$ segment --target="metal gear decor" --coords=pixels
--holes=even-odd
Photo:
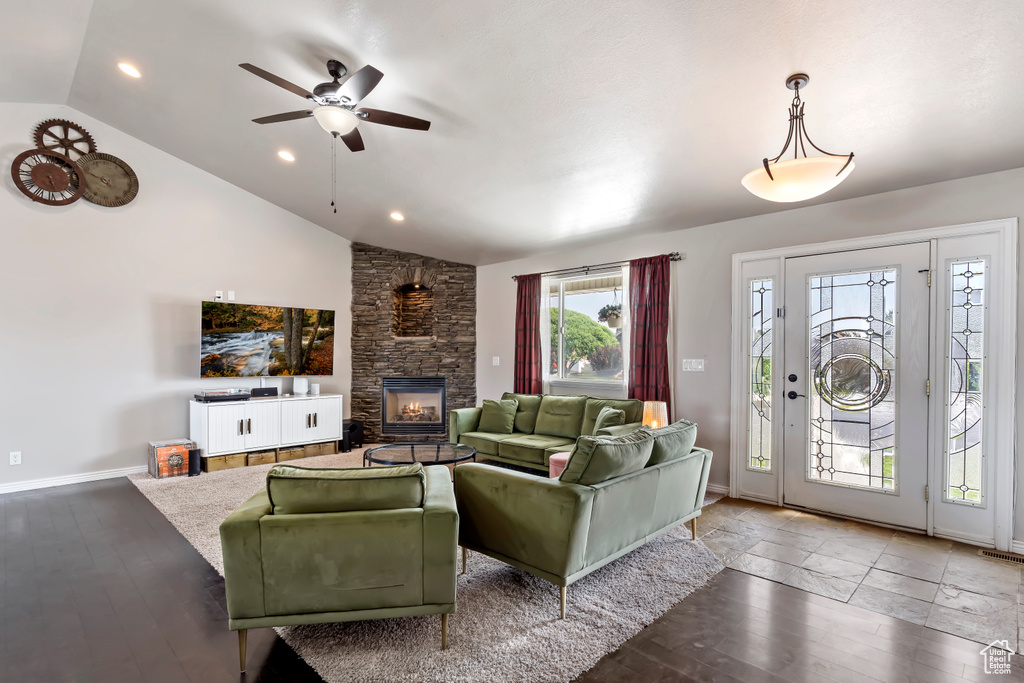
[[[127,163],[111,155],[97,153],[95,141],[89,132],[76,123],[64,119],[54,118],[40,122],[32,132],[36,148],[25,151],[16,157],[11,167],[12,178],[19,191],[34,201],[50,206],[59,206],[71,204],[83,196],[92,203],[109,207],[122,206],[132,201],[138,192],[138,178]]]
[[[81,156],[97,151],[93,137],[82,127],[70,121],[63,119],[50,119],[39,124],[34,131],[34,138],[37,148],[57,152],[71,158],[74,162]]]

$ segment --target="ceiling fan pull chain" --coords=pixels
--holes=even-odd
[[[331,161],[332,171],[332,198],[331,205],[335,214],[337,213],[336,202],[336,147],[337,135],[336,133],[332,135],[331,145],[332,157]]]

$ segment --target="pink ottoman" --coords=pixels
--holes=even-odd
[[[549,463],[550,467],[549,474],[549,478],[558,478],[565,468],[569,459],[571,452],[562,452],[554,454],[549,457]]]

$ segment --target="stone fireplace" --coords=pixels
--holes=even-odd
[[[363,420],[367,443],[379,442],[443,440],[447,433],[447,409],[475,406],[476,338],[476,267],[359,243],[352,243],[352,390],[350,402],[353,419]],[[393,391],[389,407],[388,392],[392,380],[441,381],[441,397],[434,386],[430,397],[422,391],[424,385]]]

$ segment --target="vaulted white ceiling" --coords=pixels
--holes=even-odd
[[[831,152],[856,154],[857,168],[847,181],[818,203],[1024,166],[1024,40],[1024,3],[957,0],[827,2],[802,0],[700,2],[509,0],[277,0],[46,0],[21,4],[3,0],[0,99],[68,104],[350,239],[480,264],[632,233],[671,230],[790,208],[754,198],[739,183],[741,176],[780,150],[786,136],[787,75],[804,70],[812,77],[804,96],[807,128],[816,143]],[[305,108],[309,103],[238,68],[248,61],[308,89],[328,79],[324,62],[338,58],[353,71],[370,63],[385,77],[363,104],[428,119],[434,124],[428,133],[361,124],[366,150],[355,154],[338,145],[338,214],[331,213],[331,138],[311,119],[259,126],[251,118]],[[137,65],[144,77],[127,79],[115,66],[121,60]],[[278,149],[290,149],[298,159],[290,165],[276,158]],[[396,208],[408,217],[402,224],[387,218]]]

